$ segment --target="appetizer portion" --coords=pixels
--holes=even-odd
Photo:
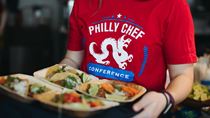
[[[129,102],[133,101],[144,94],[146,91],[146,89],[144,87],[137,85],[133,83],[127,83],[119,81],[113,80],[93,80],[95,81],[91,81],[80,85],[75,89],[83,93],[87,94],[91,96],[102,98],[108,100],[120,102]]]
[[[187,97],[197,101],[205,101],[210,100],[210,92],[207,86],[203,85],[199,83],[194,83],[193,86],[192,90],[189,96]]]
[[[25,97],[34,97],[34,95],[40,94],[51,90],[58,91],[62,92],[62,89],[60,89],[41,81],[31,76],[22,74],[13,74],[15,75],[4,76],[0,77],[0,88],[1,88],[6,91],[11,93],[12,94],[16,94]]]
[[[3,76],[5,77],[0,77],[0,85],[1,85],[9,89],[10,90],[11,90],[22,96],[27,96],[29,88],[29,81],[25,79],[17,77],[11,76]]]
[[[57,64],[55,65],[50,67],[36,72],[34,74],[35,77],[39,78],[43,78],[49,81],[58,85],[66,88],[71,89],[75,88],[76,86],[81,84],[84,83],[88,82],[94,78],[84,72],[77,70],[71,67],[66,65],[61,65]]]
[[[33,97],[34,97],[34,95],[40,94],[51,90],[44,85],[41,85],[37,83],[33,83],[35,84],[31,84],[30,83],[29,88],[28,96]]]
[[[55,96],[55,99],[53,99],[53,102],[57,103],[68,104],[69,104],[69,107],[81,109],[87,109],[92,108],[103,107],[104,105],[104,104],[101,100],[90,97],[89,96],[81,95],[75,92],[69,92],[71,93],[66,93],[60,94]]]
[[[85,95],[80,94],[75,91],[69,91],[62,93],[58,93],[51,91],[44,93],[36,96],[36,100],[37,99],[41,102],[48,104],[54,105],[55,106],[60,107],[71,110],[78,111],[90,111],[102,109],[108,108],[119,105],[119,103],[113,102],[105,101],[95,98]]]

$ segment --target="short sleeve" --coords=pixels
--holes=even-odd
[[[192,18],[190,10],[186,0],[174,0],[176,1],[172,7],[172,8],[168,17],[166,25],[163,43],[164,45],[164,52],[167,64],[176,64],[195,63],[197,60],[195,47],[194,32],[194,27]]]
[[[69,27],[68,36],[67,49],[69,50],[78,51],[83,49],[82,46],[82,34],[80,28],[80,26],[78,20],[79,20],[78,13],[79,7],[78,0],[75,0],[74,5],[72,9],[72,13],[70,14],[69,21]]]

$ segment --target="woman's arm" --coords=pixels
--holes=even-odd
[[[169,74],[171,79],[171,83],[169,85],[166,90],[167,91],[173,96],[175,100],[175,104],[177,104],[184,100],[188,95],[191,91],[194,79],[193,78],[194,73],[193,68],[193,64],[184,64],[180,65],[170,65],[168,66],[169,70]]]
[[[168,66],[169,70],[170,78],[171,76],[171,81],[169,85],[166,89],[173,97],[175,101],[175,104],[177,104],[184,100],[187,97],[191,90],[193,82],[193,65],[191,64],[181,64],[179,65],[170,65]],[[135,118],[157,118],[161,113],[164,109],[166,104],[166,99],[163,93],[156,92],[152,91],[153,92],[149,92],[142,97],[142,99],[133,106],[134,111],[138,111],[143,110],[143,111],[136,115]]]
[[[82,51],[75,51],[67,50],[66,54],[64,58],[60,63],[62,64],[66,64],[71,66],[75,68],[79,68],[82,62],[84,54],[84,53],[83,49]]]

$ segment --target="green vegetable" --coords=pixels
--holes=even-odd
[[[64,80],[62,85],[67,88],[71,89],[75,87],[78,83],[77,84],[77,79],[71,76],[69,76]]]
[[[87,95],[82,95],[82,98],[88,101],[94,101],[96,99],[92,97]]]
[[[30,86],[30,89],[31,93],[35,94],[39,94],[45,92],[47,88],[44,86],[42,86],[34,84]]]
[[[67,88],[72,89],[74,87],[72,83],[65,80],[62,82],[62,86],[63,86]]]
[[[58,72],[59,73],[67,71],[65,70],[66,66],[61,66],[63,67],[58,69],[60,70],[57,70],[56,74]]]
[[[125,96],[116,95],[110,94],[112,95],[108,94],[105,94],[105,97],[109,100],[117,101],[121,101],[126,100],[127,97]]]
[[[96,96],[99,90],[99,86],[96,84],[91,84],[89,90],[88,91],[90,95]]]
[[[14,82],[20,82],[21,81],[20,78],[16,77],[8,76],[4,85],[10,88],[13,88],[14,86]]]
[[[87,95],[83,95],[81,96],[85,99],[92,99],[92,97]]]
[[[69,76],[65,79],[70,79],[77,83],[77,79],[71,76]]]
[[[90,81],[90,79],[89,79],[87,74],[83,73],[81,74],[82,82],[83,83]]]
[[[68,106],[73,109],[78,110],[87,110],[91,108],[86,104],[80,103],[79,103],[70,103]]]
[[[114,84],[114,88],[118,90],[119,91],[121,91],[122,88],[121,85],[116,84],[115,86]]]

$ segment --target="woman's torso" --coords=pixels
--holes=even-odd
[[[88,2],[88,0],[78,0],[79,7],[78,13],[79,23],[82,31],[84,43],[85,53],[85,57],[83,61],[81,69],[100,78],[104,78],[115,79],[130,82],[134,82],[142,85],[150,89],[159,91],[164,89],[166,64],[165,62],[164,55],[163,43],[164,27],[166,27],[166,20],[169,14],[170,8],[170,4],[168,4],[167,0],[103,0],[101,8],[98,9],[98,0],[92,0],[92,3]]]

